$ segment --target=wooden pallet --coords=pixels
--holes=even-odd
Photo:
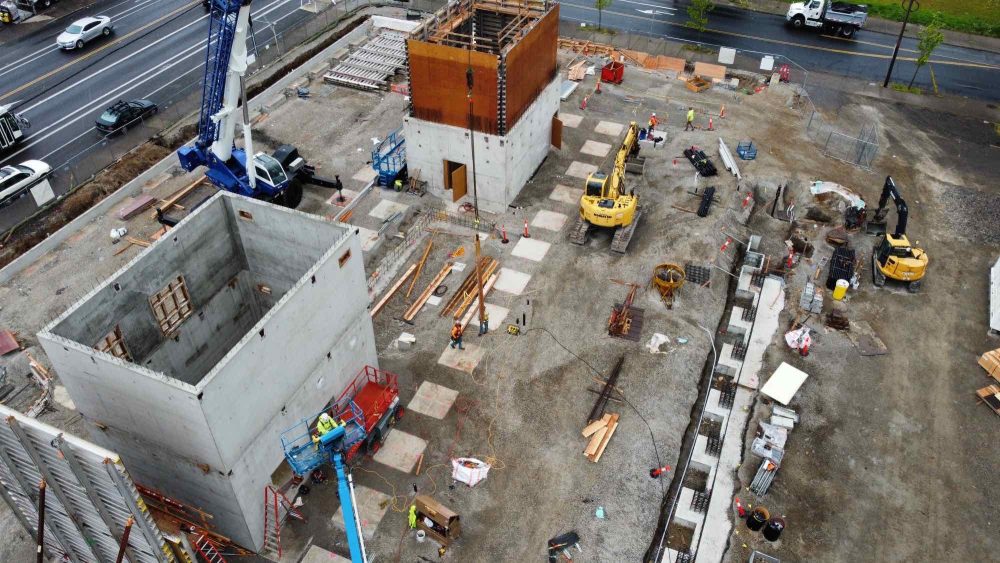
[[[976,394],[980,402],[984,403],[996,414],[1000,417],[1000,386],[994,384],[976,390]]]
[[[979,365],[985,369],[987,373],[999,382],[1000,382],[1000,348],[986,352],[978,360]]]
[[[698,76],[695,76],[685,81],[686,87],[690,90],[697,93],[707,90],[711,87],[711,83],[705,80]]]

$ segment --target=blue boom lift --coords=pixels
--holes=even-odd
[[[344,467],[359,453],[373,453],[379,449],[392,425],[404,413],[398,398],[398,379],[396,375],[367,366],[354,379],[335,402],[321,413],[304,420],[280,435],[285,458],[296,475],[304,477],[328,462],[335,468],[338,484],[338,496],[340,500],[352,563],[367,563],[362,533],[356,508],[352,476]],[[315,422],[323,412],[344,423],[323,435],[315,431]]]
[[[297,207],[302,198],[302,184],[310,184],[339,190],[343,187],[338,177],[333,181],[317,177],[314,168],[306,163],[293,146],[283,144],[272,156],[261,152],[254,154],[244,78],[248,65],[247,39],[252,36],[251,0],[211,0],[209,4],[210,19],[202,100],[198,125],[198,138],[193,146],[183,146],[178,152],[180,163],[188,172],[200,166],[206,166],[206,176],[217,188],[249,197],[270,201],[291,208]],[[244,149],[235,146],[236,128],[242,124]]]

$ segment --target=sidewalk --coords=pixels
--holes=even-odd
[[[51,7],[28,19],[16,24],[0,24],[0,45],[16,42],[34,33],[44,30],[48,25],[53,24],[66,17],[88,7],[104,3],[111,3],[107,0],[60,0]]]
[[[1000,38],[975,35],[946,29],[942,29],[945,39],[945,43],[950,45],[967,48],[1000,53]],[[902,23],[869,16],[863,30],[894,35],[898,35]],[[754,11],[782,15],[787,14],[789,3],[779,0],[751,0],[750,10]],[[916,38],[920,25],[908,24],[904,36],[910,38]],[[731,7],[739,8],[735,5]]]

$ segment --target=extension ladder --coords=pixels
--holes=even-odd
[[[262,549],[262,553],[271,553],[280,558],[282,553],[280,538],[281,523],[289,516],[305,522],[305,517],[284,494],[280,492],[271,485],[266,485],[264,493],[264,545]]]

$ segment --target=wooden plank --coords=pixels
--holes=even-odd
[[[165,200],[164,199],[163,203],[157,208],[165,213],[167,211],[182,199],[188,195],[205,181],[205,177],[202,176],[187,186],[176,192]]]
[[[447,262],[442,268],[413,304],[405,313],[403,320],[409,322],[417,315],[431,294],[443,281],[450,272],[453,266],[451,262]]]
[[[434,241],[430,240],[420,260],[416,266],[416,271],[412,278],[412,279],[405,295],[406,298],[409,298],[417,280],[418,279],[427,260]]]
[[[409,278],[416,268],[416,264],[409,267],[402,277],[398,280],[375,306],[370,310],[370,317],[374,318],[401,287],[404,282]]]
[[[600,446],[591,459],[594,463],[598,463],[617,428],[619,416],[617,413],[612,416],[612,421],[609,423],[608,430]]]
[[[475,275],[475,269],[472,273],[473,279],[473,287],[469,288],[453,315],[456,320],[464,315],[469,306],[474,299],[478,299],[478,290],[474,288],[478,282]],[[489,266],[482,270],[482,276],[488,281],[499,263],[494,260],[490,262]],[[484,297],[485,295],[485,282],[484,284]]]
[[[601,428],[606,427],[610,421],[611,415],[606,413],[602,418],[589,424],[583,429],[582,434],[584,437],[588,437],[597,432]]]
[[[584,455],[590,457],[595,454],[608,431],[608,426],[599,429],[594,433],[590,441],[584,451]]]
[[[472,306],[467,312],[463,318],[462,321],[463,332],[470,323],[473,317],[478,311],[478,296]],[[490,277],[484,285],[484,297],[487,296],[498,278],[498,274],[495,274]]]
[[[130,236],[125,239],[131,243],[145,248],[150,246],[151,244],[150,242],[135,238]]]
[[[119,219],[126,220],[131,218],[154,205],[158,199],[148,194],[143,194],[135,198],[132,198],[123,206],[119,210],[117,215]]]

